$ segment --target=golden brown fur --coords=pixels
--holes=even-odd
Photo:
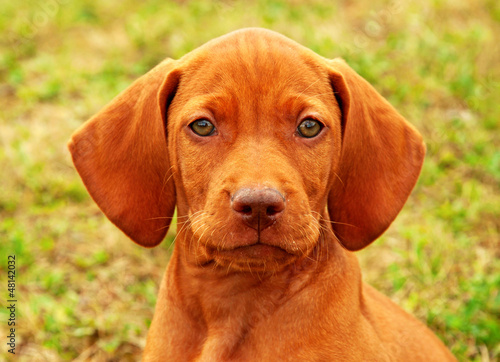
[[[176,61],[168,59],[142,77],[75,133],[69,145],[75,165],[91,195],[109,219],[140,245],[153,247],[162,241],[177,206],[179,229],[172,256],[160,289],[155,314],[148,336],[143,361],[445,361],[454,359],[433,332],[362,281],[354,251],[365,247],[383,233],[401,209],[416,181],[426,152],[420,134],[395,111],[391,105],[341,59],[327,60],[279,34],[262,29],[244,29],[211,41]],[[305,119],[314,119],[324,126],[316,136],[306,139],[297,133],[298,125]],[[215,134],[205,137],[195,134],[189,124],[202,118],[215,125]]]

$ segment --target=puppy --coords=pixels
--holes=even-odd
[[[69,145],[75,166],[91,196],[110,220],[136,243],[151,248],[163,240],[177,206],[179,229],[173,252],[160,289],[155,313],[147,339],[143,361],[454,361],[442,342],[426,327],[362,281],[359,265],[353,252],[367,246],[385,231],[403,206],[418,177],[426,150],[420,134],[372,87],[340,59],[329,60],[277,33],[262,29],[243,29],[215,39],[177,60],[167,59],[143,76],[74,133]]]

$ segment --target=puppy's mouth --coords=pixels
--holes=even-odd
[[[261,243],[259,242],[250,245],[240,246],[232,249],[220,250],[217,253],[225,257],[235,260],[245,259],[262,260],[278,260],[290,255],[287,251],[280,247]]]

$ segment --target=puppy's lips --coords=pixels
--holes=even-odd
[[[251,245],[240,246],[233,249],[219,250],[218,253],[221,257],[237,260],[245,259],[260,260],[280,260],[291,255],[285,250],[277,246],[259,243],[256,243]]]

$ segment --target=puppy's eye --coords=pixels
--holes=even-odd
[[[310,138],[317,136],[323,127],[323,126],[320,122],[313,119],[305,119],[305,120],[301,122],[297,129],[297,131],[301,137]]]
[[[193,132],[200,136],[204,137],[209,136],[213,134],[215,130],[215,126],[209,121],[206,119],[200,119],[193,122],[189,125]]]

